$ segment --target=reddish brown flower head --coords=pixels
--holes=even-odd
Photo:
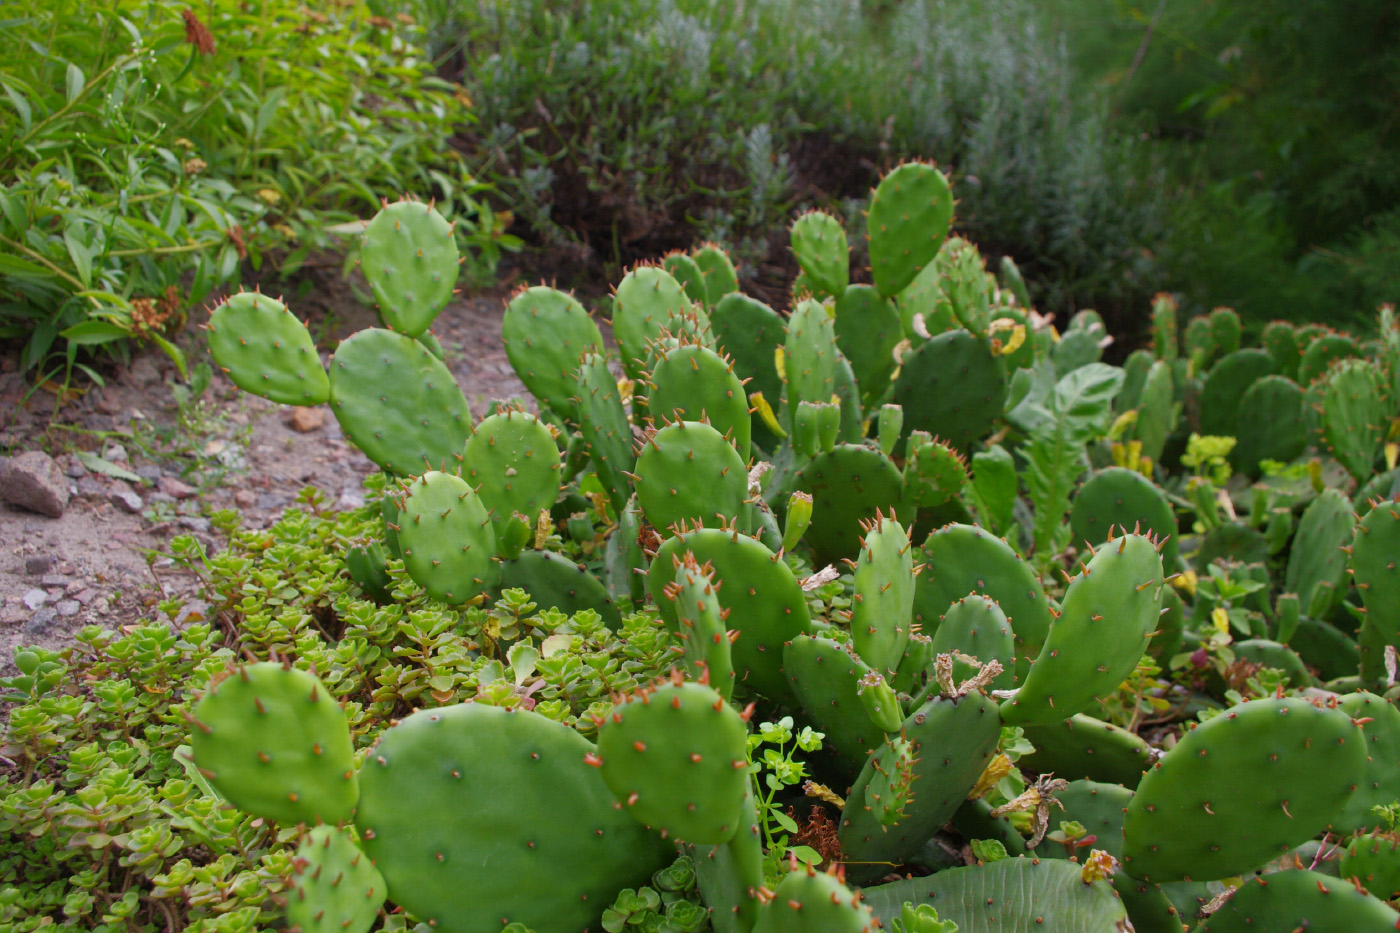
[[[187,8],[181,13],[185,24],[186,42],[195,46],[199,53],[208,56],[214,55],[216,51],[216,44],[213,36],[192,10]]]

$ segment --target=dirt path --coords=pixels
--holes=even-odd
[[[143,620],[169,619],[159,603],[175,595],[189,598],[172,622],[200,619],[205,608],[193,595],[193,581],[161,555],[174,535],[193,534],[214,551],[221,543],[207,516],[221,508],[238,508],[246,527],[267,527],[310,484],[345,509],[363,504],[363,479],[376,468],[346,441],[327,408],[289,409],[240,392],[217,372],[200,400],[180,407],[170,385],[176,378],[173,364],[156,350],[138,352],[129,367],[54,410],[56,394],[41,390],[24,400],[29,388],[11,357],[0,361],[0,455],[42,449],[55,458],[69,485],[70,498],[61,517],[52,518],[0,504],[0,674],[12,673],[11,660],[16,645],[63,646],[86,624],[116,629]],[[491,399],[528,396],[509,365],[499,335],[505,291],[497,290],[459,298],[439,318],[433,330],[444,346],[446,359],[476,413]],[[290,303],[328,343],[375,323],[373,312],[357,303],[343,282],[318,290],[319,300]],[[189,327],[179,339],[192,365],[209,359],[201,328]],[[124,479],[91,458],[95,455],[135,479]]]

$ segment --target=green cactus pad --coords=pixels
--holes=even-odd
[[[892,297],[904,289],[925,265],[931,262],[946,238],[953,216],[954,202],[948,179],[932,165],[921,163],[906,163],[886,175],[873,192],[867,217],[867,231],[873,278],[879,292],[886,297]]]
[[[689,254],[681,251],[674,251],[665,255],[662,260],[662,267],[680,283],[687,297],[693,302],[705,303],[706,298],[704,277],[700,268]]]
[[[607,492],[614,509],[621,511],[632,494],[631,472],[634,462],[631,426],[614,377],[601,353],[585,353],[580,362],[578,392],[581,430],[594,469]]]
[[[1199,426],[1201,435],[1236,436],[1241,412],[1240,401],[1250,387],[1259,380],[1274,373],[1273,359],[1264,350],[1246,349],[1232,352],[1220,359],[1208,373],[1202,388],[1199,403]]]
[[[1352,931],[1368,933],[1395,930],[1400,923],[1400,914],[1376,897],[1356,889],[1351,882],[1308,870],[1288,870],[1246,880],[1233,896],[1198,927],[1199,933],[1262,933],[1266,931]]]
[[[1142,443],[1142,455],[1155,463],[1160,461],[1168,438],[1175,429],[1177,422],[1177,412],[1174,400],[1175,390],[1173,373],[1169,364],[1159,361],[1149,371],[1142,391],[1141,406],[1138,410],[1138,420],[1134,430],[1136,439]]]
[[[817,872],[809,866],[803,866],[787,874],[777,886],[770,901],[762,908],[752,933],[874,933],[877,924],[869,908],[861,902],[861,898],[835,876]]]
[[[786,562],[756,539],[733,531],[704,529],[666,540],[653,558],[652,568],[662,568],[662,573],[648,572],[648,589],[670,631],[677,632],[680,627],[673,603],[664,598],[664,590],[675,565],[674,560],[690,550],[700,564],[712,564],[721,607],[728,612],[727,625],[740,633],[733,644],[732,657],[738,682],[770,698],[785,698],[790,695],[782,669],[783,647],[788,641],[811,630],[811,620],[804,593]]]
[[[641,265],[629,272],[617,287],[615,307],[612,324],[624,368],[630,377],[637,378],[643,374],[642,362],[647,357],[647,344],[661,335],[663,330],[675,331],[678,322],[683,316],[693,312],[693,303],[676,279],[660,266]]]
[[[339,704],[314,674],[269,661],[235,668],[213,684],[193,709],[190,742],[194,763],[225,799],[244,811],[289,826],[301,823],[333,823],[349,818],[359,794],[348,724]]]
[[[667,588],[666,595],[673,600],[683,645],[687,676],[707,684],[726,700],[731,699],[735,678],[730,640],[711,567],[701,566],[688,551],[676,569],[675,582]]]
[[[279,301],[256,292],[239,292],[220,303],[213,311],[208,326],[210,351],[216,363],[239,388],[281,404],[298,405],[318,405],[330,398],[330,384],[307,327]]]
[[[1123,386],[1114,401],[1114,409],[1119,412],[1141,407],[1141,395],[1148,374],[1156,359],[1149,350],[1140,349],[1132,352],[1123,362],[1124,378]]]
[[[710,921],[715,933],[750,933],[759,913],[764,879],[763,866],[764,859],[755,803],[750,785],[746,786],[745,801],[741,809],[742,826],[727,843],[716,846],[687,846],[695,867],[697,886],[705,904],[711,908]]]
[[[386,887],[383,877],[346,829],[323,826],[313,827],[302,840],[292,860],[291,886],[287,894],[287,920],[303,933],[366,933],[372,927],[386,896]]]
[[[1354,879],[1376,897],[1385,901],[1391,901],[1400,896],[1400,838],[1391,833],[1371,833],[1358,836],[1350,841],[1340,858],[1338,867],[1341,878]]]
[[[904,655],[910,632],[915,584],[913,552],[907,533],[898,522],[878,514],[867,527],[854,568],[854,589],[850,623],[852,643],[862,660],[872,668],[887,676],[893,673]]]
[[[1261,533],[1242,522],[1223,522],[1208,532],[1204,537],[1196,557],[1196,568],[1204,574],[1212,564],[1222,559],[1243,564],[1264,562],[1268,556],[1266,540]]]
[[[1363,691],[1345,695],[1339,702],[1340,709],[1359,722],[1366,741],[1367,759],[1364,776],[1357,791],[1350,797],[1340,813],[1332,822],[1334,830],[1340,833],[1348,833],[1377,825],[1378,818],[1372,808],[1394,803],[1396,798],[1395,777],[1396,762],[1400,762],[1400,712],[1395,705],[1376,695]]]
[[[894,297],[901,320],[904,338],[909,340],[916,347],[930,338],[959,326],[951,304],[942,291],[943,270],[936,261],[925,266],[909,284]]]
[[[742,460],[747,461],[750,451],[752,420],[744,386],[731,365],[714,351],[703,346],[683,345],[670,351],[657,364],[651,373],[647,410],[658,425],[674,421],[706,421],[721,434],[729,438]]]
[[[871,410],[888,390],[890,380],[898,365],[893,353],[903,336],[899,314],[890,300],[879,295],[872,286],[853,285],[840,292],[835,303],[834,332],[837,346],[850,363],[860,390],[862,408]]]
[[[775,366],[775,351],[784,346],[786,339],[786,326],[782,318],[765,303],[738,293],[733,293],[722,298],[712,311],[712,324],[717,347],[733,360],[734,372],[746,385],[747,393],[762,392],[766,400],[776,409],[783,394],[783,385]]]
[[[830,214],[820,211],[810,211],[801,215],[793,224],[790,231],[791,247],[799,265],[809,278],[828,294],[841,296],[849,284],[849,248],[846,234],[839,220]]]
[[[340,344],[330,363],[330,399],[332,410],[346,435],[374,462],[388,472],[407,475],[429,468],[454,468],[470,430],[471,414],[466,400],[448,368],[415,339],[378,328],[363,329]]]
[[[489,509],[492,522],[498,531],[504,521],[518,513],[533,523],[540,511],[552,507],[558,495],[562,462],[558,447],[550,430],[533,414],[521,411],[507,411],[489,416],[477,425],[464,447],[461,475],[478,493],[483,504]]]
[[[518,588],[526,590],[540,609],[556,609],[571,615],[585,609],[596,611],[609,628],[615,631],[621,628],[621,617],[617,606],[603,583],[582,565],[557,552],[525,550],[516,558],[502,563],[500,589]]]
[[[982,595],[970,594],[949,606],[933,636],[932,651],[934,656],[959,652],[974,658],[984,665],[994,660],[1002,665],[1004,671],[990,683],[994,689],[1009,689],[1014,681],[1014,638],[1011,626],[1001,608],[991,599]],[[964,662],[955,660],[953,673],[956,680],[961,681],[976,674],[976,670]]]
[[[1323,618],[1344,598],[1347,557],[1341,549],[1352,543],[1355,517],[1348,499],[1337,489],[1324,490],[1307,508],[1300,519],[1290,552],[1284,583],[1284,591],[1297,594],[1304,614],[1314,618]]]
[[[1024,734],[1037,751],[1020,759],[1021,768],[1035,772],[1050,773],[1068,780],[1084,779],[1135,788],[1156,757],[1153,749],[1133,732],[1084,714],[1078,714],[1060,723],[1025,727]]]
[[[956,699],[935,697],[906,718],[903,733],[917,758],[909,780],[912,796],[901,819],[891,827],[883,824],[867,793],[876,776],[873,756],[868,759],[846,800],[837,836],[853,877],[880,877],[889,871],[889,863],[897,864],[914,855],[962,804],[996,750],[1002,724],[995,703],[976,691]]]
[[[929,904],[937,910],[941,919],[957,922],[958,933],[1102,933],[1127,929],[1125,910],[1112,886],[1105,881],[1083,882],[1080,866],[1061,859],[1019,858],[1003,859],[983,865],[949,869],[935,874],[862,889],[864,897],[877,916],[887,924],[900,915],[903,903]]]
[[[1101,546],[1081,572],[1068,583],[1059,617],[1052,624],[1044,645],[1016,695],[1002,703],[1002,717],[1009,723],[1047,724],[1064,719],[1087,708],[1095,699],[1111,693],[1131,673],[1145,651],[1161,610],[1163,575],[1161,559],[1151,541],[1140,535],[1120,535]]]
[[[913,430],[923,430],[942,438],[961,452],[968,453],[974,442],[989,434],[1002,414],[1005,391],[1004,365],[991,352],[987,344],[964,330],[954,330],[937,335],[904,357],[894,385],[891,401],[902,406],[905,415],[904,428],[906,435]]]
[[[1243,329],[1239,315],[1233,309],[1226,307],[1218,307],[1213,309],[1208,319],[1212,341],[1217,356],[1224,356],[1239,351]]]
[[[618,606],[640,606],[645,599],[645,575],[641,572],[645,566],[645,554],[638,539],[644,521],[634,495],[618,515],[618,521],[613,533],[607,537],[603,556],[604,564],[603,577],[607,591]]]
[[[1105,541],[1114,527],[1120,530],[1137,529],[1145,534],[1149,533],[1163,541],[1162,562],[1165,567],[1175,568],[1179,547],[1177,541],[1177,521],[1170,503],[1161,488],[1137,471],[1119,467],[1111,467],[1098,471],[1083,483],[1074,500],[1071,511],[1071,526],[1076,539],[1096,547]]]
[[[1297,382],[1303,386],[1309,385],[1326,373],[1336,361],[1358,356],[1358,349],[1354,340],[1348,336],[1340,334],[1325,334],[1309,341],[1299,363]]]
[[[1316,682],[1299,656],[1292,649],[1281,643],[1266,639],[1244,639],[1234,642],[1233,649],[1237,658],[1264,667],[1277,669],[1287,674],[1287,683],[1296,690],[1316,686]]]
[[[969,481],[968,469],[965,459],[953,448],[921,431],[911,433],[907,446],[904,472],[906,502],[921,508],[935,508],[944,505],[961,494]]]
[[[950,524],[930,534],[923,547],[925,567],[916,581],[915,620],[925,634],[934,634],[939,621],[953,603],[969,594],[983,595],[996,601],[1012,626],[1018,662],[1018,680],[1024,675],[1022,668],[1040,652],[1051,624],[1049,604],[1042,585],[1029,565],[1021,559],[1007,542],[978,527],[964,524]]]
[[[1372,363],[1362,360],[1348,360],[1339,363],[1327,373],[1322,412],[1322,424],[1326,444],[1334,455],[1358,481],[1363,482],[1370,477],[1391,419],[1391,404],[1383,398],[1384,382],[1380,373]]]
[[[603,780],[633,818],[667,836],[698,844],[716,845],[728,841],[739,829],[748,776],[745,723],[714,689],[695,682],[669,683],[628,696],[615,706],[598,731],[598,754]]]
[[[1274,360],[1276,373],[1293,380],[1297,376],[1301,353],[1297,329],[1290,323],[1283,321],[1274,321],[1264,326],[1261,336],[1261,344]]]
[[[1303,392],[1296,384],[1282,376],[1272,375],[1257,380],[1244,394],[1239,403],[1236,433],[1237,444],[1230,456],[1235,469],[1252,476],[1259,476],[1261,460],[1270,460],[1287,463],[1304,453],[1308,442]]]
[[[1348,798],[1364,780],[1366,752],[1365,737],[1344,711],[1319,708],[1300,698],[1253,700],[1220,713],[1186,734],[1142,779],[1124,822],[1124,867],[1135,877],[1148,881],[1213,880],[1249,871],[1317,834],[1336,818]]]
[[[1151,314],[1152,318],[1153,351],[1157,359],[1169,362],[1178,358],[1179,348],[1177,305],[1175,300],[1169,293],[1160,293],[1154,297]]]
[[[639,886],[674,857],[674,848],[615,807],[615,801],[598,770],[585,762],[595,747],[572,729],[534,713],[472,703],[415,712],[384,733],[364,764],[357,822],[366,852],[385,875],[391,900],[436,929],[469,933],[514,921],[544,933],[571,933],[595,925],[620,888]]]
[[[1300,617],[1296,630],[1288,640],[1289,646],[1295,650],[1308,666],[1317,669],[1324,680],[1356,674],[1361,659],[1356,640],[1333,625],[1306,617]]]
[[[815,727],[826,735],[825,744],[859,766],[884,741],[884,730],[872,722],[865,711],[860,698],[861,681],[872,673],[871,669],[847,647],[823,637],[799,635],[787,644],[783,652],[783,670],[789,679],[792,690]]]
[[[873,773],[869,783],[865,789],[865,799],[877,821],[887,826],[896,824],[902,819],[912,798],[912,775],[916,760],[911,744],[901,736],[891,734],[886,736],[883,745],[871,756],[870,763]]]
[[[458,274],[459,255],[452,227],[429,203],[401,201],[385,206],[370,222],[362,235],[360,263],[386,327],[414,338],[427,330],[451,298]]]
[[[394,601],[391,592],[392,582],[387,569],[387,557],[383,548],[378,542],[370,542],[364,545],[346,547],[346,563],[349,574],[360,588],[364,597],[380,605],[386,605]]]
[[[497,584],[500,578],[496,538],[488,513],[480,498],[465,481],[455,475],[432,471],[413,481],[408,487],[401,511],[399,535],[405,571],[435,599],[454,605],[468,601]]]
[[[509,360],[517,375],[537,400],[568,421],[577,421],[578,366],[584,352],[601,352],[603,345],[598,327],[580,303],[571,295],[546,286],[537,286],[516,292],[507,304],[502,323],[502,341]]]
[[[706,242],[692,253],[693,260],[700,271],[704,282],[704,295],[702,302],[706,308],[712,308],[727,295],[738,292],[739,286],[737,271],[729,255],[719,244]]]
[[[664,534],[683,522],[698,522],[712,528],[738,517],[747,494],[747,475],[745,465],[733,446],[714,428],[702,422],[678,422],[664,427],[642,445],[635,466],[635,479],[638,500],[649,523]]]
[[[874,519],[878,509],[892,510],[900,502],[903,491],[903,479],[897,467],[877,449],[859,445],[843,444],[835,447],[831,452],[818,454],[802,469],[796,480],[796,487],[811,494],[813,498],[813,518],[804,540],[812,547],[815,562],[820,565],[855,554],[859,546],[862,522]]]
[[[793,411],[801,400],[816,403],[829,402],[836,391],[836,377],[839,353],[835,342],[833,318],[825,305],[812,299],[800,301],[788,321],[784,360],[789,409]]]

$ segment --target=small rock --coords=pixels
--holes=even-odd
[[[160,373],[154,362],[149,357],[143,356],[135,360],[127,371],[122,375],[122,380],[128,384],[139,388],[154,384],[160,381]]]
[[[88,475],[88,469],[75,457],[69,459],[68,463],[64,471],[66,476],[73,479],[79,479]]]
[[[28,555],[25,560],[25,573],[32,575],[40,575],[45,573],[50,569],[54,562],[52,556],[39,554],[39,555]]]
[[[129,457],[127,452],[123,446],[117,444],[113,444],[106,448],[103,453],[103,458],[113,463],[125,463],[129,462]]]
[[[113,393],[106,391],[101,391],[96,400],[94,406],[99,413],[106,415],[117,415],[122,408]]]
[[[157,481],[157,487],[159,491],[176,499],[187,499],[195,496],[198,490],[172,477],[163,475]]]
[[[61,470],[51,457],[41,451],[28,451],[10,459],[0,474],[0,499],[18,507],[54,518],[61,517],[68,501],[69,491]]]
[[[154,491],[146,494],[145,498],[148,503],[173,503],[176,501],[174,497],[159,491]]]
[[[120,487],[111,491],[108,496],[108,501],[120,511],[130,514],[139,513],[144,504],[141,496],[124,483]]]
[[[178,524],[183,527],[194,532],[205,533],[210,531],[210,521],[206,518],[195,516],[181,516],[178,520]]]
[[[73,488],[77,496],[88,498],[104,498],[107,493],[106,486],[89,476],[85,476],[77,481]]]
[[[80,605],[85,606],[89,605],[98,596],[97,591],[90,589],[84,589],[75,594],[73,597]]]
[[[279,493],[270,493],[257,496],[255,504],[258,509],[265,510],[274,510],[279,509],[286,505],[290,500],[289,496]]]
[[[286,416],[286,423],[294,430],[300,433],[307,433],[318,430],[323,426],[325,419],[325,412],[323,408],[317,407],[295,406]]]
[[[75,600],[67,599],[58,601],[55,607],[59,616],[66,618],[71,617],[77,614],[82,606]]]
[[[47,601],[48,595],[44,590],[35,588],[25,593],[22,599],[24,605],[32,611],[37,610]]]
[[[35,612],[24,626],[22,631],[27,635],[43,635],[49,631],[57,617],[57,611],[50,607],[44,607]]]
[[[247,508],[254,505],[256,501],[256,497],[250,490],[240,489],[234,493],[234,500],[235,504],[242,508]]]
[[[44,575],[40,582],[42,587],[53,587],[66,588],[69,582],[68,577],[60,573]]]
[[[365,504],[364,498],[357,493],[350,490],[346,490],[340,496],[335,505],[336,510],[341,511],[351,511],[362,508]]]
[[[163,475],[161,469],[154,465],[149,464],[138,467],[134,472],[141,478],[153,482],[158,481]]]

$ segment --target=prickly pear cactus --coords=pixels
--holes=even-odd
[[[738,517],[747,494],[747,475],[744,463],[735,449],[716,429],[702,422],[677,422],[660,429],[641,446],[635,465],[635,480],[638,500],[648,521],[659,531],[670,534],[672,528],[683,522],[699,522],[708,527],[716,527]]]
[[[1400,922],[1400,914],[1378,898],[1359,889],[1350,882],[1309,870],[1287,870],[1246,880],[1225,903],[1199,926],[1200,933],[1249,933],[1266,930],[1294,931],[1331,930],[1379,931],[1396,929]]]
[[[256,292],[240,292],[217,304],[207,326],[210,350],[216,363],[239,388],[281,404],[317,406],[330,398],[330,383],[306,326],[280,301]]]
[[[648,399],[649,416],[658,424],[680,421],[705,421],[730,440],[742,461],[749,457],[752,428],[752,420],[743,384],[735,373],[732,361],[727,361],[713,350],[697,345],[682,345],[666,354],[651,372]]]
[[[461,477],[432,470],[408,484],[400,512],[399,537],[405,568],[411,577],[435,599],[454,605],[469,601],[496,584],[500,578],[496,538],[488,511],[477,494]]]
[[[1359,482],[1370,478],[1388,423],[1388,406],[1382,396],[1383,382],[1377,370],[1370,362],[1362,360],[1348,360],[1339,363],[1327,373],[1323,403],[1322,420],[1325,439],[1333,454]]]
[[[1145,774],[1129,807],[1124,825],[1124,868],[1133,876],[1147,881],[1210,880],[1247,872],[1319,833],[1334,819],[1365,776],[1366,749],[1363,734],[1343,710],[1316,707],[1304,698],[1256,699],[1231,708],[1191,730]],[[1240,774],[1257,775],[1255,780],[1237,781]]]
[[[665,683],[622,698],[599,728],[597,759],[605,783],[633,818],[667,836],[698,844],[721,844],[732,838],[740,827],[749,769],[745,755],[746,727],[740,716],[714,689],[696,682],[682,682]]]
[[[990,683],[994,689],[1010,689],[1014,679],[1014,641],[1011,626],[1001,608],[990,598],[976,594],[970,594],[949,607],[932,638],[931,652],[934,656],[962,654],[972,658],[982,665],[995,660],[1004,670]],[[952,671],[956,680],[963,681],[977,672],[971,664],[955,659]]]
[[[1002,414],[1006,388],[1004,366],[984,341],[963,330],[952,330],[933,337],[917,349],[905,355],[893,388],[892,402],[902,405],[905,417],[904,431],[921,430],[938,435],[958,450],[967,453],[974,442],[989,434]]]
[[[1134,789],[1155,759],[1154,749],[1134,732],[1084,714],[1077,714],[1062,722],[1040,726],[1027,726],[1023,732],[1037,751],[1021,759],[1025,768],[1071,780],[1081,779],[1118,784]]]
[[[1232,453],[1232,462],[1237,469],[1251,476],[1259,475],[1261,461],[1270,460],[1286,463],[1301,455],[1308,445],[1303,391],[1291,380],[1279,375],[1271,375],[1258,380],[1246,391],[1240,401],[1236,435],[1237,444]]]
[[[796,482],[797,488],[809,492],[813,498],[813,519],[805,540],[812,546],[816,562],[825,563],[854,555],[860,546],[861,522],[874,519],[880,509],[892,510],[902,501],[903,479],[895,464],[877,449],[860,445],[840,444],[830,452],[820,453],[803,468]]]
[[[631,472],[634,462],[630,421],[623,404],[617,383],[601,354],[590,352],[581,357],[578,379],[578,393],[581,430],[594,469],[608,494],[614,509],[621,512],[632,493]]]
[[[791,247],[800,267],[814,283],[831,295],[839,296],[844,293],[849,282],[849,252],[847,236],[838,219],[823,211],[810,211],[801,215],[792,225],[790,233]]]
[[[837,294],[834,310],[834,331],[837,347],[849,362],[860,389],[862,407],[866,410],[873,408],[887,391],[890,380],[898,366],[894,353],[903,335],[899,314],[892,301],[879,295],[873,287],[865,285],[852,285]]]
[[[877,924],[870,910],[856,893],[847,888],[839,876],[817,872],[809,866],[803,866],[788,873],[774,890],[772,899],[763,907],[752,933],[874,933]]]
[[[542,510],[552,507],[558,495],[562,462],[560,452],[551,432],[535,415],[522,411],[507,411],[489,416],[476,426],[464,449],[461,475],[478,493],[483,504],[489,509],[493,526],[499,530],[504,522],[519,513],[532,523]]]
[[[309,830],[293,857],[290,889],[286,895],[288,921],[304,933],[366,933],[372,926],[385,899],[386,885],[381,874],[359,847],[348,829],[321,825]]]
[[[642,265],[630,271],[616,288],[613,328],[624,368],[629,376],[635,379],[643,374],[642,361],[647,357],[647,344],[661,335],[663,330],[676,331],[675,321],[694,311],[694,304],[674,277],[660,266]]]
[[[603,345],[599,329],[582,305],[571,295],[546,286],[538,286],[519,290],[508,301],[502,323],[502,341],[513,369],[535,398],[568,421],[577,422],[578,367],[584,352],[601,352]]]
[[[674,601],[689,677],[705,682],[727,700],[731,698],[735,679],[729,631],[724,623],[728,613],[721,608],[711,566],[699,566],[692,553],[687,552],[676,568],[676,579],[666,590],[666,596]]]
[[[1162,560],[1165,567],[1174,569],[1179,549],[1176,518],[1171,505],[1161,488],[1137,471],[1120,467],[1108,467],[1093,474],[1082,485],[1073,502],[1070,519],[1076,541],[1096,547],[1107,537],[1111,528],[1127,529],[1133,527],[1162,541]]]
[[[374,296],[381,318],[389,329],[414,337],[426,331],[451,298],[458,274],[459,255],[452,227],[431,204],[405,200],[386,205],[368,224],[361,238],[360,264]]]
[[[883,742],[885,730],[871,721],[861,701],[862,682],[874,672],[849,648],[824,637],[800,635],[788,642],[783,651],[783,671],[790,680],[792,689],[815,726],[826,735],[825,743],[853,762],[862,763]]]
[[[1285,590],[1298,595],[1303,613],[1311,618],[1324,618],[1345,597],[1346,554],[1341,550],[1352,542],[1355,517],[1350,503],[1342,493],[1334,489],[1326,489],[1308,506],[1298,524],[1286,569]]]
[[[887,518],[877,512],[876,517],[865,525],[865,533],[854,568],[854,593],[850,619],[852,643],[860,657],[875,670],[888,674],[894,671],[905,652],[910,632],[915,583],[912,547],[904,528],[891,517]]]
[[[598,769],[585,763],[595,747],[572,729],[531,712],[472,703],[415,712],[385,732],[370,753],[361,776],[362,795],[355,821],[365,850],[384,875],[393,901],[435,929],[460,932],[501,928],[502,920],[518,922],[541,933],[571,933],[597,925],[603,911],[621,888],[639,886],[674,857],[674,847],[619,810]]]
[[[867,218],[867,231],[873,278],[880,295],[892,297],[902,291],[926,264],[931,262],[946,238],[953,216],[953,197],[947,178],[933,166],[925,163],[906,163],[886,175],[873,192]]]
[[[736,293],[739,288],[738,273],[728,253],[718,243],[706,242],[693,251],[692,257],[701,274],[704,286],[704,296],[701,300],[706,308],[712,308],[728,294]]]
[[[348,819],[360,796],[348,725],[339,704],[314,674],[273,662],[237,666],[213,683],[193,709],[191,743],[194,764],[224,797],[243,811],[290,826],[300,823],[333,823]]]

